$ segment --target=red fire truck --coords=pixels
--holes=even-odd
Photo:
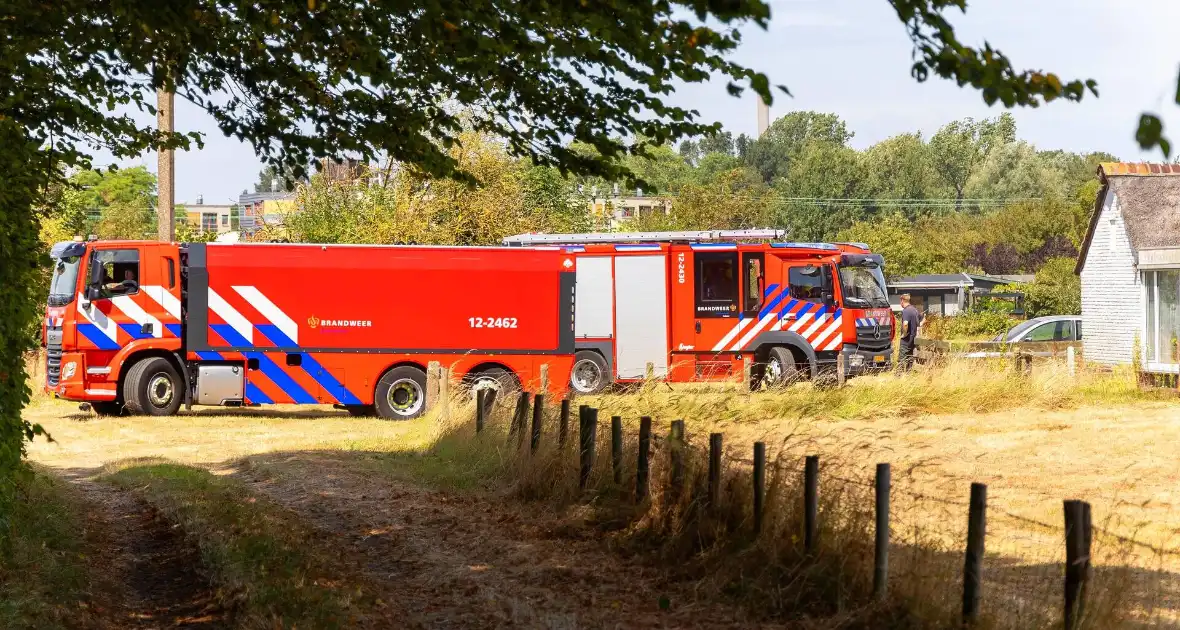
[[[264,244],[186,244],[147,242],[71,241],[56,244],[51,252],[55,262],[44,333],[47,356],[47,390],[59,398],[84,402],[100,413],[174,414],[184,405],[332,404],[358,415],[373,413],[392,419],[414,418],[425,411],[426,365],[435,360],[476,387],[521,387],[540,392],[541,366],[547,363],[550,392],[565,392],[572,364],[575,257],[557,248],[471,248]]]
[[[890,366],[894,322],[882,272],[884,260],[862,244],[796,243],[778,241],[785,233],[775,230],[562,234],[525,234],[504,239],[506,246],[558,246],[578,258],[575,330],[577,352],[570,384],[579,392],[597,392],[612,382],[638,381],[652,376],[674,382],[744,378],[746,358],[751,360],[751,388],[783,385],[834,368],[842,355],[849,376]]]

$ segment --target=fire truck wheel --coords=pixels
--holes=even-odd
[[[169,416],[176,414],[182,402],[183,390],[180,378],[170,361],[161,357],[150,357],[137,362],[132,366],[124,383],[123,395],[128,412],[134,415]]]
[[[770,351],[763,372],[763,382],[767,389],[772,389],[785,387],[796,381],[798,377],[798,370],[794,356],[789,349],[782,347],[773,347]]]
[[[580,351],[575,354],[573,368],[571,374],[571,387],[580,394],[593,394],[605,389],[609,382],[607,375],[607,365],[605,360],[598,352],[590,351]]]
[[[511,371],[498,367],[486,367],[468,375],[465,379],[473,397],[477,396],[479,390],[484,389],[494,390],[499,404],[511,403],[511,396],[520,388],[519,380]]]
[[[383,375],[376,386],[375,399],[377,414],[382,418],[390,420],[406,420],[418,417],[425,411],[426,393],[426,376],[424,371],[412,366],[399,366],[390,370]]]

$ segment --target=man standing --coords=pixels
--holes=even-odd
[[[899,361],[899,368],[907,372],[912,366],[914,359],[914,350],[922,318],[918,310],[911,303],[909,293],[900,295],[899,302],[902,307],[901,318],[901,333],[899,339],[900,344]]]

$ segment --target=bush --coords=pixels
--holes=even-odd
[[[1005,313],[991,310],[964,312],[952,317],[928,315],[921,336],[928,338],[943,340],[962,339],[989,339],[1008,330],[1020,321]]]

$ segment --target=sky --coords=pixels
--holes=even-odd
[[[1139,116],[1144,110],[1160,114],[1174,143],[1180,145],[1180,107],[1174,103],[1180,59],[1180,40],[1172,32],[1180,17],[1180,4],[1172,0],[1138,0],[1124,4],[1101,0],[975,0],[966,15],[951,15],[962,41],[978,46],[986,40],[1009,56],[1018,67],[1056,72],[1062,79],[1089,78],[1097,80],[1100,98],[1089,95],[1080,103],[1056,102],[1038,109],[1013,109],[1019,137],[1043,149],[1110,152],[1127,161],[1162,160],[1160,152],[1142,153],[1133,139]],[[919,131],[927,138],[946,122],[965,117],[996,117],[1004,108],[986,106],[978,92],[935,77],[920,85],[910,75],[912,47],[905,29],[886,0],[771,0],[772,16],[768,30],[752,26],[742,29],[743,43],[731,58],[768,75],[772,84],[786,84],[793,96],[779,95],[771,106],[771,120],[795,109],[838,113],[854,133],[852,145],[860,149],[899,133]],[[232,203],[243,190],[252,190],[261,166],[251,147],[221,133],[207,114],[178,98],[176,105],[177,131],[197,131],[205,134],[205,148],[176,154],[176,202]],[[736,99],[725,92],[725,80],[681,86],[668,100],[677,105],[697,109],[704,120],[721,122],[730,132],[756,135],[756,98],[750,93]],[[156,171],[156,155],[148,154],[119,164],[123,166],[142,164]]]

